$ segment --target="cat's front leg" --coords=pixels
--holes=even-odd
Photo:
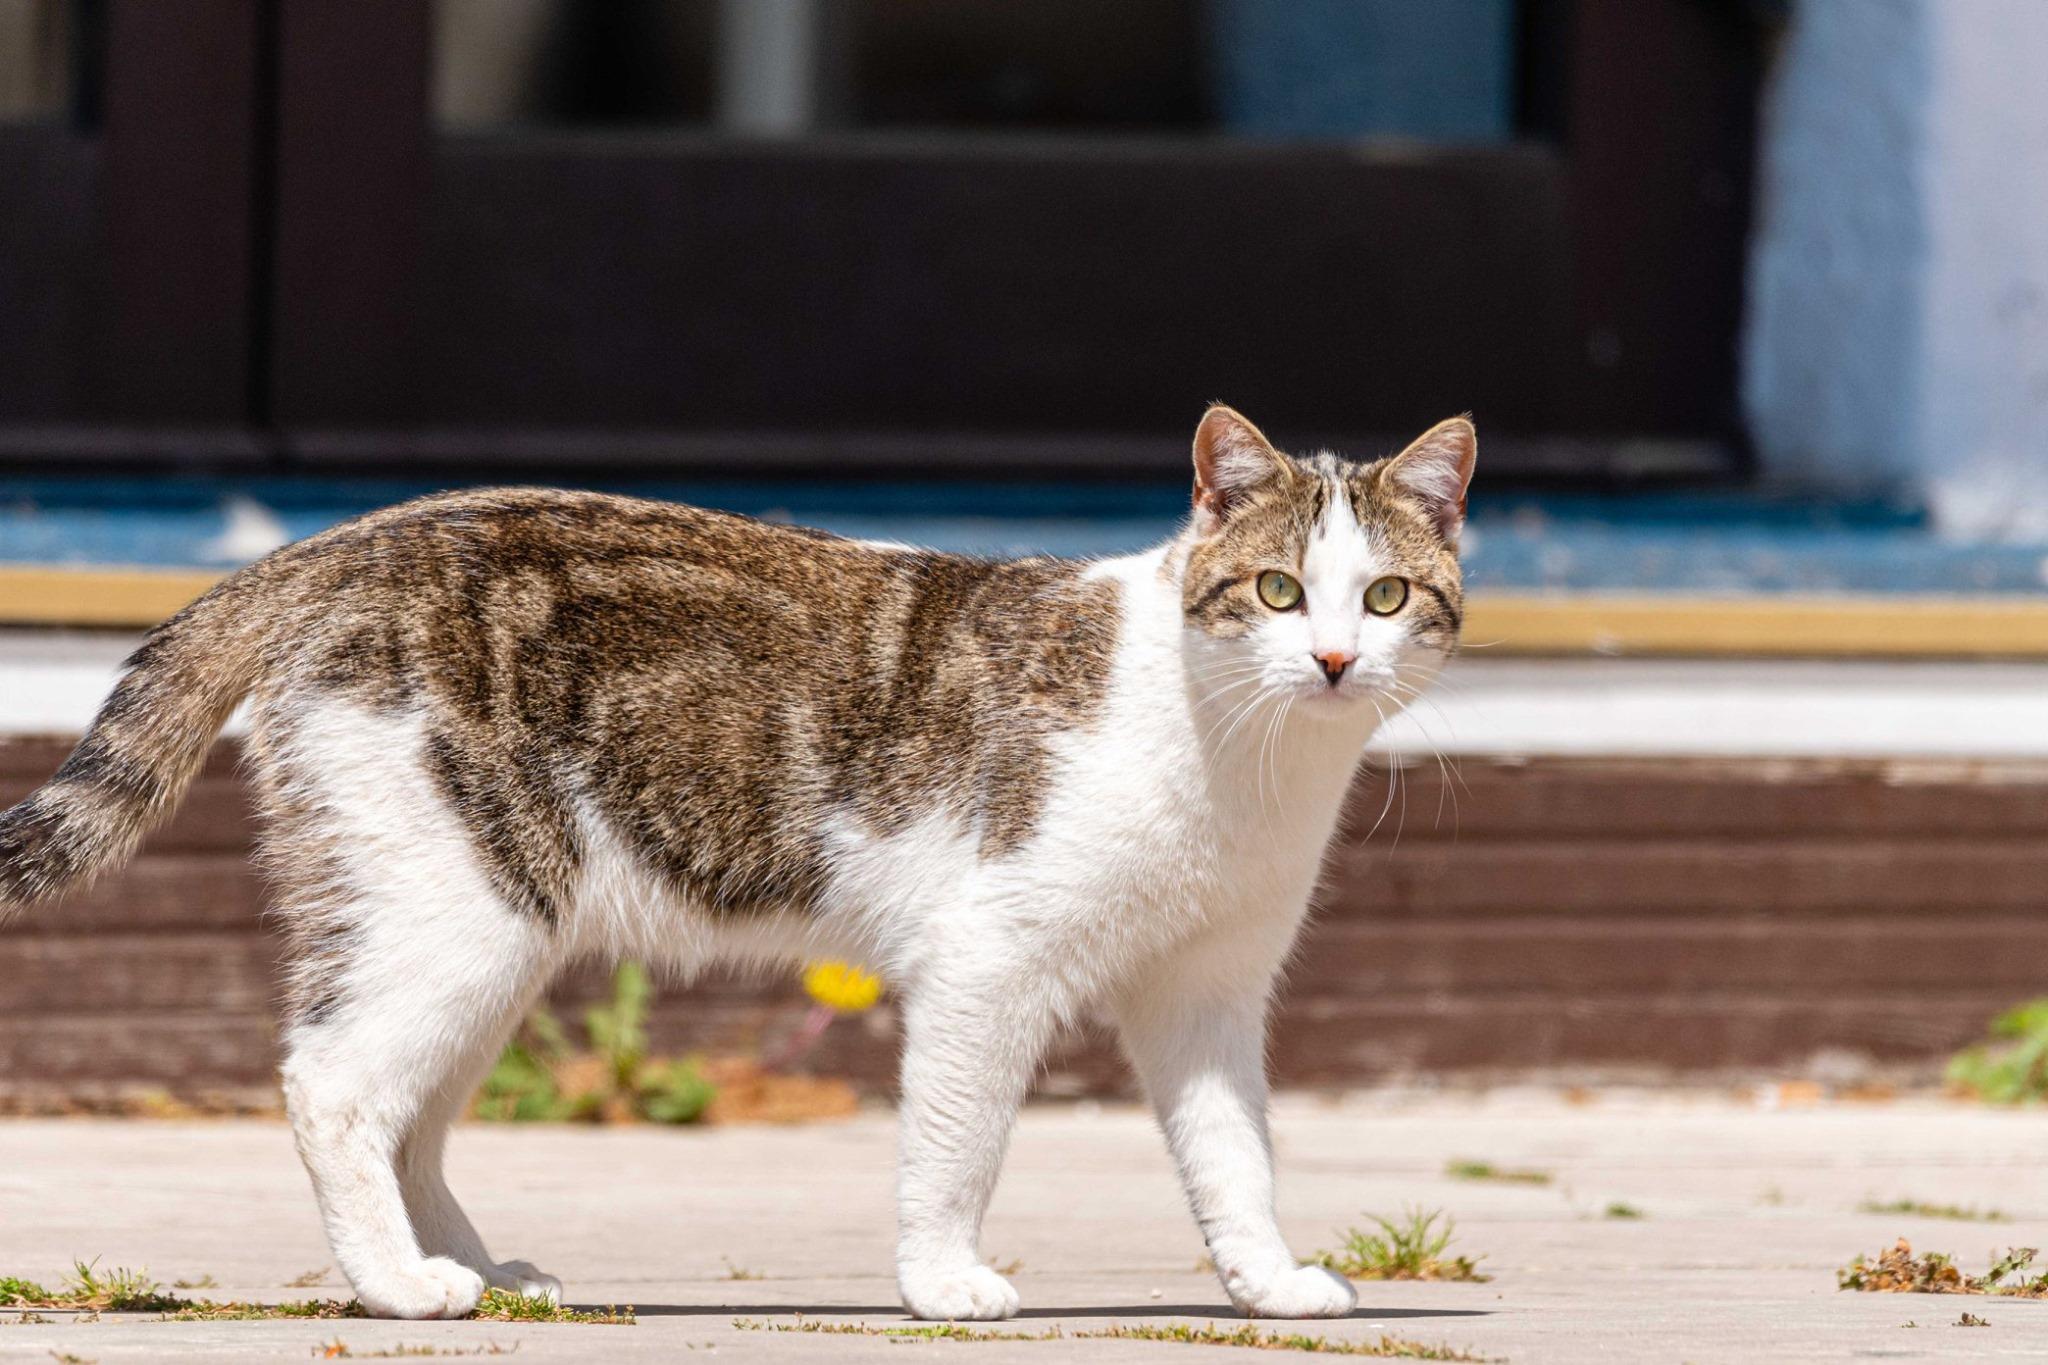
[[[898,1279],[903,1303],[914,1316],[929,1320],[995,1320],[1015,1315],[1021,1300],[1009,1282],[983,1262],[978,1247],[980,1230],[1018,1109],[1050,1029],[1051,1008],[1041,992],[1013,971],[1000,976],[952,955],[914,991],[906,1009],[900,1107]],[[989,956],[984,950],[966,950],[970,958]]]
[[[1238,1311],[1255,1318],[1326,1318],[1347,1315],[1356,1305],[1356,1293],[1347,1280],[1321,1267],[1300,1265],[1284,1242],[1275,1216],[1273,1162],[1267,1123],[1264,1030],[1270,976],[1256,971],[1247,979],[1217,981],[1244,970],[1242,962],[1216,973],[1164,970],[1117,1006],[1124,1045],[1155,1108],[1223,1287]]]

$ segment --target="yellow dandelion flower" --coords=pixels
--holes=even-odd
[[[810,997],[819,1004],[839,1013],[858,1013],[870,1009],[877,1003],[884,986],[880,978],[848,963],[837,961],[824,961],[808,964],[803,976],[803,984]]]

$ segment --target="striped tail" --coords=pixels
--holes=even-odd
[[[262,612],[247,610],[247,595],[232,578],[156,629],[125,663],[123,675],[83,738],[49,782],[0,817],[0,921],[21,906],[59,896],[128,859],[139,843],[172,809],[204,761],[209,745],[261,674]]]

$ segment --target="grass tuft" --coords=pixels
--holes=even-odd
[[[1469,1181],[1544,1186],[1551,1184],[1554,1178],[1550,1172],[1536,1169],[1500,1167],[1488,1162],[1468,1159],[1448,1161],[1444,1174],[1453,1179]]]
[[[95,1263],[77,1262],[62,1288],[53,1291],[36,1282],[15,1277],[0,1277],[0,1308],[66,1310],[83,1312],[154,1313],[170,1321],[220,1321],[358,1319],[368,1316],[356,1300],[310,1299],[271,1304],[195,1299],[167,1292],[140,1272],[123,1269],[100,1271]],[[487,1289],[470,1319],[488,1321],[573,1323],[632,1326],[636,1320],[632,1307],[583,1310],[555,1305],[544,1299],[523,1297],[508,1290]]]
[[[1642,1208],[1624,1201],[1611,1201],[1605,1206],[1602,1216],[1610,1220],[1641,1220],[1647,1216]]]
[[[163,1293],[157,1284],[139,1272],[121,1268],[102,1272],[96,1262],[77,1262],[61,1287],[53,1291],[38,1283],[15,1277],[0,1277],[0,1306],[8,1307],[121,1312],[156,1312],[183,1302],[178,1296]]]
[[[1838,1272],[1838,1289],[1862,1292],[1965,1294],[2048,1299],[2048,1273],[2028,1276],[2037,1252],[2034,1248],[2013,1248],[1995,1261],[1983,1276],[1970,1276],[1960,1270],[1952,1256],[1942,1253],[1914,1254],[1909,1242],[1904,1238],[1872,1260],[1860,1254]]]
[[[2002,1223],[2011,1221],[2008,1215],[1996,1209],[1979,1209],[1974,1206],[1935,1203],[1901,1198],[1889,1201],[1866,1200],[1859,1204],[1857,1211],[1865,1214],[1921,1217],[1926,1218]]]
[[[179,1300],[179,1305],[162,1313],[165,1320],[182,1321],[334,1320],[366,1318],[366,1314],[355,1300],[317,1299],[268,1304],[233,1301],[222,1302],[201,1300]]]
[[[1483,1362],[1490,1358],[1442,1345],[1435,1345],[1384,1335],[1374,1339],[1345,1339],[1266,1331],[1249,1325],[1223,1329],[1213,1324],[1200,1325],[1172,1324],[1164,1326],[1144,1325],[1118,1326],[1072,1334],[1078,1337],[1169,1342],[1377,1358],[1453,1362]]]
[[[1117,1325],[1099,1329],[1067,1331],[1057,1327],[1035,1332],[1000,1329],[980,1329],[956,1323],[910,1324],[873,1324],[814,1321],[799,1317],[791,1324],[752,1319],[733,1319],[737,1330],[876,1337],[894,1340],[1009,1341],[1130,1340],[1379,1358],[1452,1362],[1486,1362],[1489,1358],[1441,1345],[1434,1345],[1383,1335],[1376,1339],[1352,1340],[1267,1331],[1251,1325],[1221,1327],[1215,1324]]]
[[[1410,1208],[1399,1221],[1374,1214],[1367,1214],[1378,1230],[1346,1229],[1341,1246],[1334,1252],[1319,1252],[1311,1261],[1354,1280],[1428,1280],[1484,1282],[1492,1278],[1477,1271],[1478,1257],[1445,1255],[1455,1229],[1455,1222],[1441,1212]]]
[[[1947,1079],[1951,1084],[1969,1095],[1994,1103],[2015,1104],[2048,1099],[2048,998],[2034,999],[2000,1013],[1989,1024],[1987,1039],[1956,1054],[1947,1066]]]
[[[354,1350],[342,1339],[338,1337],[316,1347],[312,1355],[320,1359],[381,1359],[498,1356],[514,1354],[519,1349],[516,1342],[509,1348],[492,1341],[473,1347],[438,1347],[428,1344],[412,1345],[401,1343],[385,1348],[360,1351]]]
[[[637,1319],[632,1306],[607,1306],[601,1309],[584,1310],[551,1303],[543,1298],[522,1296],[509,1290],[491,1289],[485,1293],[472,1317],[477,1320],[568,1323],[603,1325],[636,1325]]]

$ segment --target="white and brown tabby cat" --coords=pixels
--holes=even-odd
[[[1345,1280],[1295,1261],[1276,1226],[1263,1054],[1267,1009],[1365,740],[1456,648],[1462,601],[1456,547],[1477,441],[1468,420],[1446,420],[1389,461],[1285,456],[1235,411],[1215,406],[1196,431],[1193,515],[1172,541],[1124,559],[992,562],[844,539],[671,504],[520,489],[431,497],[335,527],[238,572],[150,635],[63,768],[0,822],[0,910],[60,893],[125,858],[179,796],[233,708],[249,702],[249,760],[265,807],[261,849],[294,950],[282,1080],[336,1259],[370,1313],[412,1318],[465,1315],[488,1285],[559,1297],[560,1283],[524,1262],[496,1262],[442,1181],[444,1135],[517,1022],[572,958],[638,956],[686,976],[709,961],[844,956],[881,970],[903,999],[898,1279],[909,1311],[929,1319],[1002,1319],[1020,1302],[976,1245],[1013,1119],[1049,1038],[1068,1020],[1098,1009],[1114,1019],[1158,1115],[1225,1290],[1243,1313],[1278,1318],[1343,1315],[1355,1301]]]

